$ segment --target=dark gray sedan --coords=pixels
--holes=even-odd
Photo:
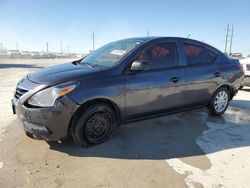
[[[238,61],[230,59],[217,49],[207,44],[197,41],[183,38],[167,37],[147,37],[143,38],[135,38],[122,40],[110,43],[102,47],[80,60],[46,68],[28,75],[18,83],[12,102],[13,111],[23,123],[26,134],[32,138],[50,140],[58,140],[71,135],[76,143],[86,147],[104,142],[110,136],[119,125],[136,120],[203,107],[207,107],[212,115],[220,115],[224,113],[230,101],[236,93],[242,82],[244,73],[243,68]]]

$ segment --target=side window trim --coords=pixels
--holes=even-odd
[[[181,66],[185,66],[186,64],[185,55],[183,45],[183,43],[179,41],[176,42],[177,47],[177,51],[178,61],[177,60],[178,64],[179,68]]]

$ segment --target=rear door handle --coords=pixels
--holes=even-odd
[[[170,82],[176,83],[181,79],[177,77],[176,77],[172,77],[170,80]]]
[[[221,73],[219,72],[215,72],[214,75],[216,77],[220,77],[221,75]]]

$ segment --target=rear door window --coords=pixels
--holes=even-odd
[[[205,64],[214,62],[215,59],[217,54],[214,52],[200,45],[192,44],[188,43],[184,43],[184,51],[186,59],[186,63],[189,65],[200,64]]]

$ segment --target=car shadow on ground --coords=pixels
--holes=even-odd
[[[37,66],[34,64],[15,64],[11,63],[13,64],[9,64],[3,63],[5,64],[0,63],[0,69],[15,68],[44,68],[41,66]]]
[[[245,87],[241,90],[245,91],[250,92],[250,87]]]
[[[223,130],[227,124],[223,116],[219,117],[209,116],[205,110],[194,111],[177,114],[129,124],[119,127],[114,137],[103,144],[88,148],[83,148],[74,144],[74,142],[70,139],[65,140],[61,143],[55,142],[48,142],[50,146],[50,149],[65,153],[72,156],[85,157],[99,157],[123,159],[149,159],[158,160],[191,156],[204,155],[204,152],[197,143],[197,138],[201,136],[204,131],[208,130],[207,123],[211,123],[216,125],[216,127],[222,127]],[[217,147],[220,150],[227,149],[227,147],[235,147],[233,144],[230,146],[230,140],[228,145],[225,148],[224,145]],[[217,137],[223,136],[223,134],[228,134],[221,131],[220,135],[214,135]],[[215,147],[212,153],[217,150]],[[245,144],[250,145],[250,143]]]

